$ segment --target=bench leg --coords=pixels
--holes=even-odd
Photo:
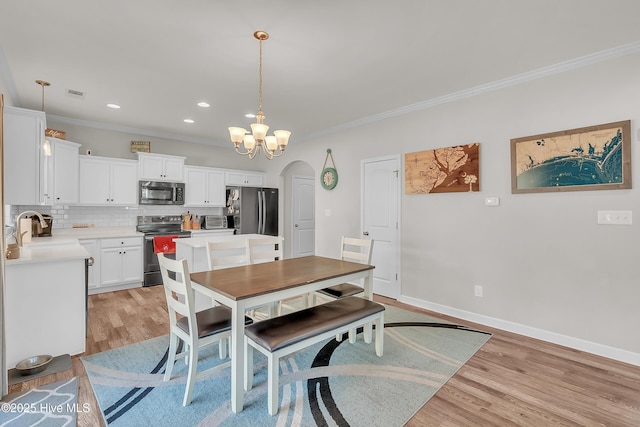
[[[253,383],[254,368],[253,347],[248,344],[248,339],[245,335],[244,339],[245,353],[244,375],[245,379],[244,389],[247,391],[252,389]]]
[[[375,329],[376,333],[375,342],[376,355],[380,357],[384,356],[383,355],[384,343],[384,312],[381,312],[379,317],[376,321]],[[371,326],[371,323],[368,324]]]
[[[279,396],[278,392],[279,388],[279,358],[272,353],[270,353],[268,357],[268,410],[270,415],[275,415],[278,411]]]
[[[219,358],[224,360],[227,356],[227,348],[228,350],[227,343],[229,339],[230,338],[224,338],[219,340]]]

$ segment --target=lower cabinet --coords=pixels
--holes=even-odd
[[[84,246],[94,259],[93,266],[89,268],[89,294],[98,293],[141,286],[143,279],[143,242],[142,237],[127,237],[123,238],[112,238],[81,240],[80,244]]]

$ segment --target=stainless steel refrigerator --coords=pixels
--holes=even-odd
[[[274,188],[244,187],[227,187],[226,192],[227,205],[226,212],[229,228],[235,228],[235,234],[260,234],[278,236],[278,189]]]

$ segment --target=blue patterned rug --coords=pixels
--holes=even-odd
[[[255,365],[254,388],[245,394],[244,410],[236,415],[231,411],[229,368],[218,371],[198,381],[195,385],[192,404],[182,407],[187,367],[182,360],[176,362],[172,379],[166,383],[162,381],[168,345],[168,335],[82,358],[107,426],[133,426],[143,424],[157,426],[287,426],[335,425],[346,426],[403,426],[489,338],[490,334],[447,323],[419,314],[387,306],[385,313],[385,338],[384,357],[375,356],[374,344],[365,344],[360,333],[356,344],[331,340],[311,346],[281,361],[280,412],[272,417],[268,415],[266,388],[266,357],[254,351]],[[217,344],[200,350],[199,371],[219,363]]]
[[[78,382],[76,376],[74,378],[36,387],[28,391],[12,394],[4,397],[0,403],[0,426],[15,427],[25,427],[29,426],[50,427],[76,426],[76,414],[86,408],[78,407],[77,401]]]

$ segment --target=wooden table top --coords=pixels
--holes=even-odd
[[[270,262],[194,273],[190,274],[191,281],[211,289],[233,300],[240,300],[298,286],[373,269],[374,266],[318,256],[309,256],[307,257],[294,258]]]

